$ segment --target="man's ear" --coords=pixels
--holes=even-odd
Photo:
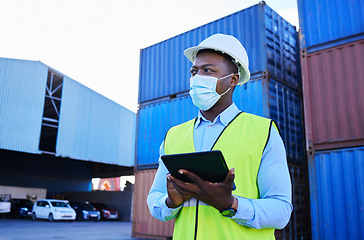
[[[239,80],[239,74],[235,74],[231,77],[230,86],[230,87],[234,87],[238,84]]]

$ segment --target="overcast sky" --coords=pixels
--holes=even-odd
[[[136,112],[137,108],[139,53],[141,49],[230,14],[259,3],[259,1],[243,0],[109,0],[0,0],[0,57],[33,60],[38,60],[129,109]],[[298,28],[297,0],[267,0],[266,3],[283,17]]]

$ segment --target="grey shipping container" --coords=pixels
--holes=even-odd
[[[250,72],[253,73],[268,71],[278,80],[295,88],[300,88],[298,56],[297,37],[296,29],[263,2],[259,4],[235,13],[202,26],[166,40],[141,50],[140,57],[139,98],[138,100],[140,104],[156,99],[165,97],[183,92],[189,90],[189,80],[190,76],[189,69],[191,64],[183,54],[183,52],[186,48],[197,45],[206,38],[216,33],[221,33],[233,35],[240,40],[247,50],[250,61]]]
[[[236,88],[233,96],[233,100],[240,110],[261,116],[270,118],[276,121],[279,127],[281,135],[286,146],[288,161],[301,164],[305,163],[304,138],[301,99],[300,93],[280,83],[275,79],[270,77],[268,73],[261,73],[252,76],[252,80],[246,84]],[[169,128],[194,118],[198,113],[198,109],[193,104],[187,92],[185,92],[184,96],[141,106],[138,112],[137,135],[136,166],[140,169],[153,168],[157,167],[159,155],[159,149],[165,135]]]
[[[336,149],[332,150],[318,151],[311,157],[309,157],[310,204],[311,204],[312,240],[351,239],[364,239],[364,213],[363,209],[364,203],[364,147]]]
[[[363,66],[364,58],[364,40],[358,41],[312,53],[303,52],[301,57],[305,120],[307,146],[309,151],[326,149],[341,148],[364,145],[364,102],[362,96],[364,92],[364,70]]]
[[[305,49],[309,52],[317,51],[358,40],[364,39],[364,2],[361,0],[324,0],[316,1],[298,0],[298,6],[300,25],[300,41],[301,49]]]

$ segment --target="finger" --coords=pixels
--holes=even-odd
[[[180,180],[172,176],[170,176],[170,180],[172,183],[175,189],[182,194],[184,194],[191,195],[193,191],[192,191],[194,187],[194,184],[190,183],[187,183]]]
[[[185,195],[191,195],[191,193],[190,192],[186,190],[185,186],[181,185],[177,185],[180,183],[175,183],[172,181],[173,188],[177,190],[180,194]]]
[[[167,180],[167,184],[171,184],[172,183],[171,180],[171,174],[168,173],[166,176]]]
[[[198,184],[202,182],[200,181],[203,181],[199,176],[187,170],[180,169],[178,172],[179,174],[183,174],[185,177],[189,178],[192,182]]]
[[[182,195],[191,195],[191,193],[182,188],[181,189],[178,185],[174,185],[174,188]]]
[[[174,186],[178,186],[178,187],[183,189],[184,187],[185,189],[186,184],[190,184],[185,182],[184,182],[176,178],[171,175],[170,174],[169,178],[171,182]]]
[[[235,170],[233,167],[228,173],[224,181],[224,183],[231,184],[233,184],[235,176]]]

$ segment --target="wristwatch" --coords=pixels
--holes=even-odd
[[[238,201],[234,196],[233,198],[233,202],[231,206],[225,209],[223,209],[219,212],[223,215],[222,216],[230,218],[234,216],[235,216],[235,215],[237,211]]]

